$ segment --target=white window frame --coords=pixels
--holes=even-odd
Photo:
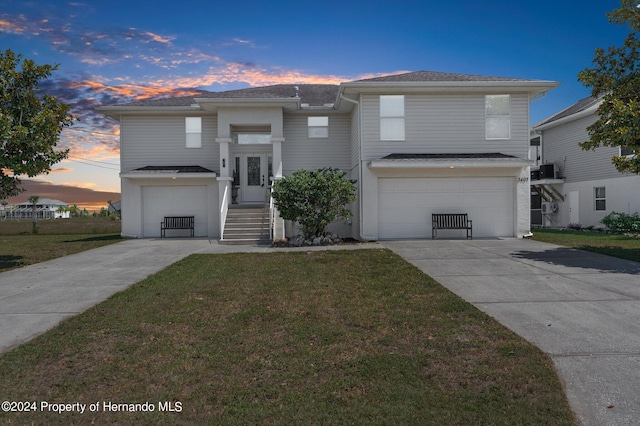
[[[405,141],[405,95],[380,95],[379,102],[380,109],[379,113],[380,123],[380,140],[397,141]]]
[[[511,95],[485,95],[485,136],[486,140],[506,140],[511,139]],[[491,100],[496,99],[497,100],[501,98],[507,100],[507,106],[506,110],[494,109],[491,108]],[[506,135],[498,134],[497,128],[503,128],[506,127],[507,133]]]
[[[202,148],[202,117],[185,117],[185,126],[186,142],[185,144],[186,148]]]
[[[594,187],[594,207],[595,211],[606,211],[606,187]],[[599,202],[602,204],[600,209],[599,206]],[[601,193],[599,193],[600,191],[601,189]]]
[[[329,116],[310,116],[307,121],[308,123],[308,138],[329,138]]]

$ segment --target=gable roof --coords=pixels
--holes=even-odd
[[[126,106],[189,106],[196,103],[196,99],[272,99],[294,98],[299,97],[301,103],[305,103],[313,106],[323,106],[326,104],[333,104],[336,99],[339,87],[338,85],[316,84],[280,84],[271,86],[255,87],[217,92],[210,92],[204,91],[196,95],[170,98],[152,99],[138,101],[126,104]]]
[[[506,77],[480,76],[480,75],[463,74],[428,71],[415,71],[417,72],[412,72],[378,77],[360,80],[356,80],[355,82],[433,82],[437,81],[442,82],[484,81],[488,82],[503,81],[530,81],[526,79]]]
[[[549,125],[558,121],[587,111],[591,112],[591,109],[598,106],[602,99],[603,98],[599,97],[598,98],[590,96],[581,100],[550,117],[549,117],[534,125],[533,127],[536,128]],[[575,118],[579,118],[577,115]]]
[[[182,109],[188,108],[201,102],[220,100],[221,101],[242,100],[246,101],[265,100],[273,100],[275,103],[290,100],[303,106],[316,107],[334,107],[339,108],[342,94],[354,90],[358,91],[369,88],[405,87],[410,88],[460,89],[496,87],[518,88],[535,94],[544,92],[558,85],[558,83],[550,81],[515,78],[427,71],[416,71],[345,82],[340,85],[320,84],[282,84],[259,87],[253,87],[217,92],[199,91],[194,95],[169,98],[151,99],[142,100],[122,105],[103,107],[99,109],[108,114],[111,111],[121,111],[128,108],[147,107],[153,108],[172,107]]]

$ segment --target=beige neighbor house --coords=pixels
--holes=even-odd
[[[532,99],[557,86],[557,82],[420,71],[332,85],[277,85],[203,94],[199,96],[143,101],[120,106],[102,106],[101,111],[120,122],[122,205],[122,234],[133,237],[158,237],[164,216],[195,216],[195,235],[227,241],[235,235],[237,220],[230,229],[228,217],[245,205],[260,205],[269,211],[270,237],[278,239],[295,234],[295,228],[279,219],[270,202],[270,183],[299,169],[338,168],[357,181],[357,200],[351,207],[353,218],[332,225],[332,230],[346,237],[367,240],[406,238],[431,238],[431,213],[467,213],[473,222],[473,237],[522,237],[530,232],[529,106]],[[464,238],[464,231],[441,231],[439,237]]]
[[[586,128],[597,120],[596,110],[601,103],[600,99],[589,97],[582,100],[533,126],[531,151],[538,157],[539,167],[532,167],[532,226],[565,227],[570,225],[591,226],[603,226],[600,222],[606,215],[614,211],[631,214],[640,211],[640,175],[618,172],[610,161],[613,156],[634,154],[630,151],[614,147],[600,147],[593,151],[583,151],[578,144],[590,139]]]

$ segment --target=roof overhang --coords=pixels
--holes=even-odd
[[[241,108],[254,107],[279,107],[288,110],[298,110],[301,106],[301,99],[293,97],[285,98],[214,98],[196,98],[193,98],[203,111],[215,112],[219,107],[237,107]]]
[[[336,109],[344,108],[343,103],[357,100],[360,94],[385,94],[392,93],[396,94],[447,93],[475,93],[479,92],[488,94],[517,93],[528,93],[531,98],[542,94],[558,86],[560,82],[541,80],[507,80],[505,81],[427,81],[395,82],[349,82],[341,84],[336,103]],[[352,108],[351,104],[346,108]]]
[[[558,119],[541,125],[535,125],[531,127],[535,131],[540,131],[555,127],[559,125],[577,120],[581,118],[594,115],[602,102],[598,102],[593,105],[583,110],[567,116]],[[547,119],[543,120],[543,124],[544,123]]]
[[[148,166],[146,167],[121,173],[120,174],[120,178],[137,179],[204,179],[202,178],[214,179],[217,177],[217,173],[207,169],[197,166]]]
[[[177,113],[182,113],[187,114],[202,110],[198,104],[188,106],[105,106],[97,108],[97,110],[114,119],[120,121],[121,115],[174,115]]]
[[[476,157],[464,156],[456,157],[453,155],[448,155],[441,158],[430,158],[426,156],[422,158],[382,158],[370,161],[367,166],[371,169],[469,169],[506,168],[517,169],[533,165],[532,161],[510,156],[483,157]]]

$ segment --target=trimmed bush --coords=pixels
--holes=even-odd
[[[301,170],[295,171],[291,176],[275,181],[273,188],[273,198],[282,218],[284,219],[298,222],[301,226],[304,237],[308,239],[324,236],[326,226],[339,219],[348,219],[352,214],[345,205],[355,201],[355,181],[344,178],[346,173],[338,169],[324,168],[315,171]]]
[[[601,221],[611,232],[623,234],[626,233],[640,233],[640,216],[637,212],[630,215],[625,213],[613,212],[603,218]]]

